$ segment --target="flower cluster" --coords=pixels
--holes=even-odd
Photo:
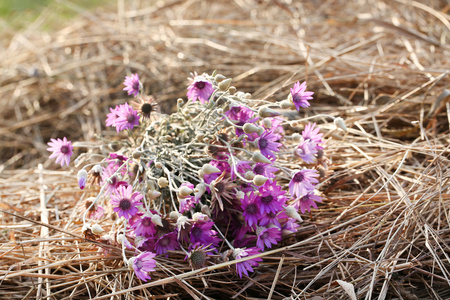
[[[111,232],[114,237],[100,238],[135,251],[136,255],[125,260],[138,279],[145,281],[150,279],[149,273],[156,269],[156,256],[167,256],[174,251],[183,251],[192,268],[201,268],[225,258],[239,260],[235,265],[238,276],[247,275],[263,260],[256,255],[275,246],[287,235],[298,232],[302,220],[298,212],[309,212],[322,200],[317,190],[320,177],[318,170],[327,168],[324,152],[325,142],[316,123],[306,123],[300,135],[278,111],[277,107],[294,107],[298,110],[309,107],[313,92],[306,91],[306,83],[296,82],[286,100],[276,103],[252,100],[249,94],[236,91],[230,80],[219,74],[193,74],[187,89],[187,102],[179,98],[176,113],[169,115],[158,114],[155,109],[156,101],[152,96],[143,97],[143,86],[136,73],[126,77],[124,91],[140,100],[111,107],[105,125],[113,127],[119,132],[128,129],[128,137],[115,142],[119,151],[95,156],[101,158],[87,164],[78,173],[79,188],[89,186],[96,196],[90,198],[82,219],[92,239],[103,232],[97,224],[90,227],[86,222],[96,222],[109,214],[115,214],[118,218]],[[60,164],[69,164],[73,148],[70,141],[65,138],[51,141],[48,149]],[[90,156],[82,156],[88,160],[95,160]]]

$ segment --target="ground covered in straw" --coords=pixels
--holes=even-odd
[[[251,0],[219,1],[176,0],[156,2],[151,6],[122,6],[90,12],[82,11],[80,17],[56,32],[46,33],[39,30],[45,18],[40,19],[28,29],[17,33],[12,40],[1,48],[0,96],[2,122],[0,126],[0,299],[82,299],[93,298],[126,299],[226,299],[285,299],[348,299],[445,299],[450,297],[450,254],[449,133],[450,105],[449,99],[450,18],[446,1],[319,1]],[[290,118],[324,114],[343,117],[349,131],[342,133],[325,117],[316,119],[327,140],[327,154],[332,162],[328,176],[320,185],[325,199],[314,212],[303,215],[302,229],[275,249],[264,253],[263,262],[250,277],[237,278],[233,265],[225,263],[192,272],[182,253],[173,252],[168,258],[158,258],[159,266],[148,283],[140,285],[122,263],[120,249],[110,249],[111,255],[106,256],[81,234],[81,202],[96,190],[79,191],[75,168],[58,169],[46,151],[49,138],[66,136],[73,141],[92,141],[98,136],[109,137],[116,133],[105,129],[104,122],[109,107],[123,102],[122,79],[131,72],[138,72],[146,86],[157,99],[163,112],[170,112],[178,97],[185,97],[187,78],[191,71],[211,73],[215,69],[231,78],[238,89],[252,94],[254,99],[279,100],[286,96],[294,82],[306,80],[315,97],[310,109]],[[102,227],[111,226],[106,220]]]

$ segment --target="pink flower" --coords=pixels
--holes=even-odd
[[[262,258],[258,257],[256,258],[250,259],[237,263],[236,264],[236,270],[240,278],[242,278],[242,274],[244,274],[248,277],[248,271],[253,272],[253,267],[255,267],[259,265],[259,263],[257,263],[262,261]],[[257,254],[260,253],[260,249],[259,249],[255,247],[250,247],[252,248],[235,248],[233,251],[233,257],[237,260],[246,257],[252,256]]]
[[[126,187],[124,186],[119,186],[115,194],[111,195],[111,199],[110,202],[113,207],[114,205],[113,211],[117,212],[119,217],[123,217],[129,219],[135,215],[139,212],[138,206],[143,204],[139,201],[144,197],[138,192],[132,193],[132,185]]]
[[[245,194],[243,199],[241,201],[241,210],[242,208],[244,218],[248,225],[248,226],[253,227],[251,226],[256,226],[258,221],[261,216],[259,209],[258,204],[256,201],[256,196],[252,193],[250,193],[250,195]]]
[[[126,181],[122,181],[118,178],[118,174],[115,174],[117,167],[113,164],[105,168],[103,168],[101,184],[102,186],[106,184],[105,190],[105,194],[114,194],[119,187],[122,186],[128,186],[128,184]]]
[[[164,235],[158,239],[155,245],[155,248],[156,254],[160,255],[165,253],[170,250],[175,250],[179,248],[180,248],[180,246],[177,240],[177,233],[175,232],[171,232]]]
[[[305,213],[305,211],[311,212],[310,211],[311,207],[313,207],[316,209],[318,208],[316,203],[314,202],[322,202],[321,197],[317,195],[314,195],[313,191],[308,193],[299,199],[298,198],[294,204],[294,208],[296,206],[300,208],[301,213]]]
[[[260,187],[259,190],[260,196],[256,198],[258,199],[258,203],[261,215],[265,213],[273,212],[276,213],[282,209],[287,199],[284,197],[285,191],[283,191],[281,186],[278,186],[276,181],[272,181],[268,180],[265,184]]]
[[[310,105],[311,104],[307,101],[313,99],[312,95],[315,93],[308,91],[306,91],[306,82],[303,82],[301,85],[300,82],[296,82],[298,83],[295,83],[293,88],[290,89],[292,97],[292,100],[295,106],[298,111],[300,110],[300,107],[305,108],[309,107]]]
[[[292,197],[301,197],[305,195],[314,190],[314,184],[319,182],[315,177],[319,176],[317,170],[303,169],[295,173],[289,184],[289,190]]]
[[[272,152],[278,152],[279,148],[282,144],[277,142],[281,137],[281,136],[270,131],[264,131],[264,133],[258,138],[255,141],[258,146],[260,150],[261,154],[268,158],[275,158],[275,154]]]
[[[132,227],[136,236],[143,236],[148,237],[153,236],[156,232],[156,227],[152,221],[151,216],[145,214],[145,215],[138,219],[133,223]]]
[[[137,73],[135,74],[131,74],[131,76],[126,76],[124,82],[125,88],[122,89],[125,91],[127,91],[128,95],[132,95],[136,98],[138,94],[140,89],[140,83],[138,74]]]
[[[125,129],[133,129],[133,127],[139,125],[139,121],[140,117],[137,115],[137,111],[136,111],[127,103],[124,104],[119,106],[119,107],[116,111],[117,116],[118,116],[115,122],[115,124],[117,132],[121,131]]]
[[[137,256],[130,259],[132,268],[139,279],[144,281],[146,281],[152,278],[148,275],[148,271],[149,272],[155,271],[156,263],[157,262],[153,259],[156,255],[155,253],[149,252],[143,252]]]
[[[294,155],[301,158],[305,163],[313,163],[315,159],[315,154],[317,154],[317,145],[315,142],[308,139],[306,140],[303,139],[299,144],[294,151]]]
[[[304,140],[309,140],[315,143],[316,145],[316,149],[318,150],[323,149],[323,147],[319,145],[324,143],[322,139],[323,133],[319,133],[320,129],[321,128],[314,128],[316,125],[316,123],[308,123],[302,132],[302,136]]]
[[[203,104],[209,101],[209,98],[214,91],[214,89],[211,82],[210,82],[203,76],[195,76],[191,85],[189,85],[187,95],[188,99],[193,101],[194,103],[197,99]]]
[[[270,164],[262,163],[256,163],[253,167],[253,172],[257,175],[261,175],[266,177],[270,179],[276,177],[275,172],[279,171],[279,169],[274,167]]]
[[[268,227],[270,228],[262,227],[258,227],[256,231],[257,237],[257,242],[256,244],[259,249],[264,250],[264,245],[269,248],[271,248],[273,244],[277,244],[277,242],[281,237],[281,233],[280,228],[276,227]]]
[[[47,148],[47,151],[49,151],[53,152],[50,156],[49,158],[55,158],[56,156],[56,163],[62,162],[61,163],[61,167],[65,164],[68,166],[70,162],[70,159],[73,154],[72,149],[73,151],[73,147],[71,141],[68,141],[66,137],[64,137],[63,140],[59,139],[51,139],[51,142],[48,142],[49,148]]]
[[[108,115],[107,113],[106,126],[108,126],[116,127],[116,122],[118,117],[117,112],[119,108],[120,107],[116,105],[116,107],[114,109],[110,107],[110,112]]]

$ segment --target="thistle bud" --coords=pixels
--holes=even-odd
[[[184,198],[184,197],[188,197],[193,191],[193,190],[186,186],[183,186],[179,188],[178,192],[180,196]]]
[[[98,235],[104,232],[103,228],[99,225],[98,224],[94,224],[91,228],[92,233],[96,234],[97,235]]]
[[[303,221],[301,217],[298,213],[295,208],[291,206],[287,206],[286,208],[285,206],[285,212],[287,216],[292,218],[298,221],[299,222],[303,222]]]
[[[222,171],[216,167],[209,164],[206,164],[202,166],[201,170],[206,174],[209,174],[218,173]]]
[[[266,177],[261,175],[257,175],[253,178],[253,182],[256,186],[260,186],[264,185],[264,183],[269,179]]]
[[[222,91],[227,91],[231,84],[232,78],[228,78],[223,80],[218,84],[219,89]]]
[[[339,128],[344,131],[347,132],[347,128],[344,121],[341,117],[338,117],[334,119],[334,123],[337,128]]]
[[[263,118],[269,117],[273,117],[281,115],[280,114],[280,113],[266,106],[262,106],[264,107],[260,107],[260,109],[258,111],[258,115]]]
[[[158,182],[158,186],[161,188],[167,187],[169,184],[168,180],[164,177],[160,177],[157,182]]]
[[[295,107],[295,104],[292,102],[288,100],[282,100],[279,104],[280,108],[285,109],[290,109]]]
[[[78,172],[77,176],[78,182],[80,189],[84,189],[84,188],[86,184],[87,176],[88,174],[86,170],[82,169]]]
[[[254,152],[251,159],[253,160],[251,161],[265,163],[270,164],[271,162],[271,161],[259,152]]]

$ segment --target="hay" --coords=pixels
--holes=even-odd
[[[280,299],[291,296],[295,299],[318,297],[346,299],[353,289],[358,299],[394,299],[450,298],[449,225],[449,124],[448,81],[450,19],[444,1],[325,1],[291,4],[287,1],[205,1],[178,0],[158,3],[149,7],[121,7],[116,11],[99,11],[94,15],[86,12],[70,25],[57,32],[45,34],[33,28],[16,34],[8,47],[2,50],[0,89],[3,123],[0,128],[0,188],[2,217],[0,243],[0,296],[7,299],[34,297],[48,299],[120,298],[124,294],[136,299],[185,298],[265,298]],[[185,96],[186,78],[191,71],[210,72],[214,69],[232,78],[238,89],[252,93],[254,98],[282,99],[295,81],[307,79],[309,88],[315,92],[313,106],[301,115],[327,114],[344,118],[349,129],[345,135],[341,134],[325,118],[317,120],[329,140],[326,151],[333,162],[330,176],[320,184],[327,198],[317,211],[304,217],[302,229],[276,249],[262,253],[264,261],[251,277],[236,278],[231,261],[192,272],[181,253],[174,252],[167,258],[159,257],[159,265],[150,282],[140,285],[135,282],[121,261],[121,249],[108,248],[108,255],[82,236],[79,214],[83,200],[96,191],[79,192],[73,171],[53,171],[54,163],[47,159],[46,143],[50,137],[65,136],[72,140],[89,140],[112,133],[104,132],[104,119],[109,107],[123,102],[122,79],[131,72],[138,72],[149,90],[160,102],[162,111],[169,112],[177,98]],[[113,225],[105,221],[105,230]]]

